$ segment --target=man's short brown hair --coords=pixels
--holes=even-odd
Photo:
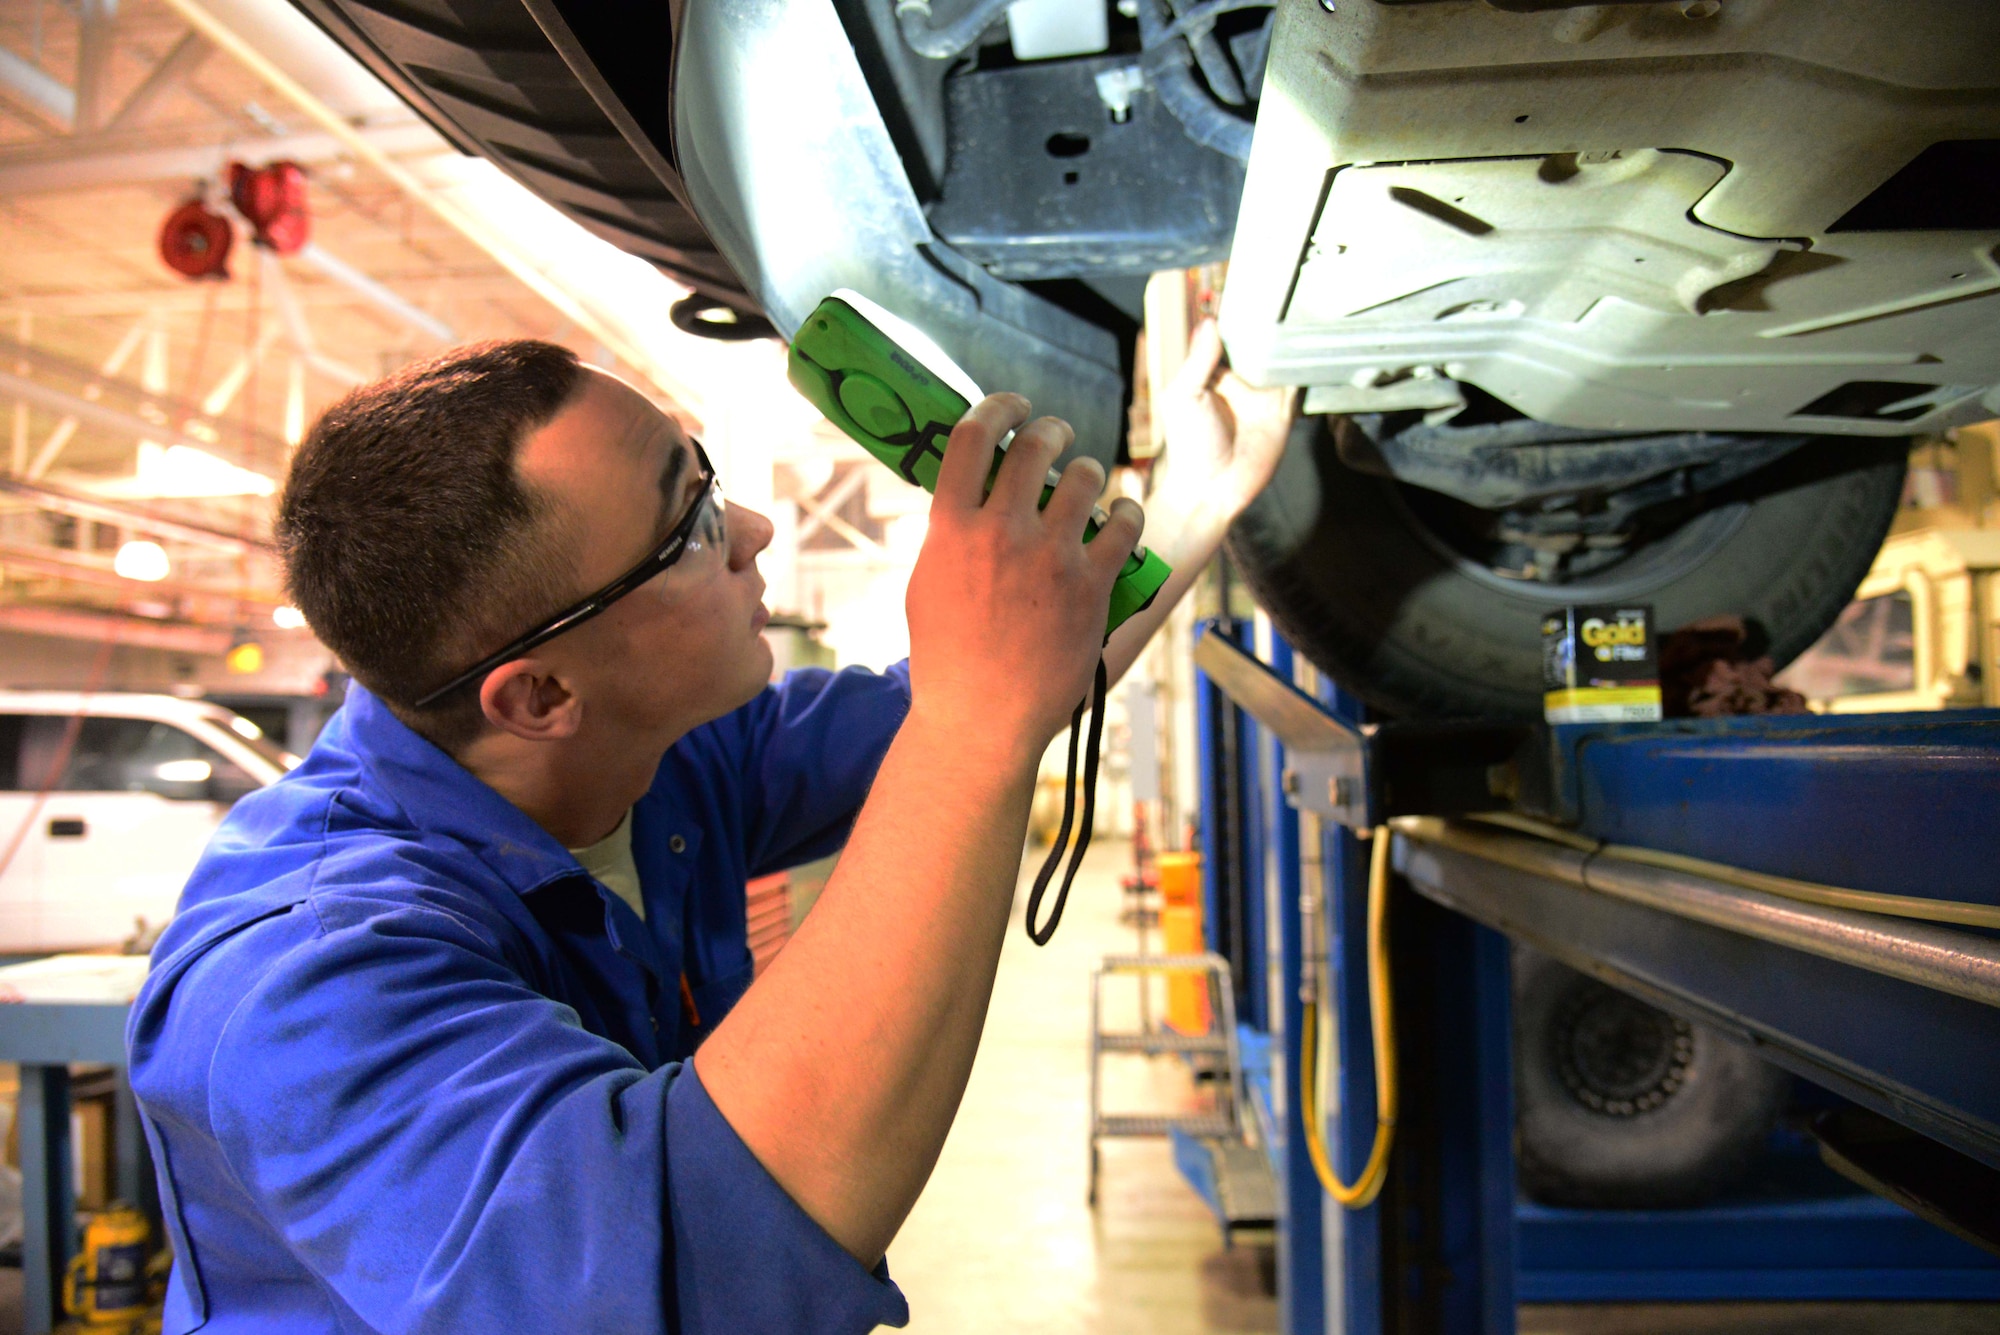
[[[554,417],[579,387],[583,372],[569,349],[531,339],[462,346],[350,393],[320,417],[296,454],[274,526],[292,597],[313,630],[360,681],[409,725],[449,751],[476,736],[481,716],[475,689],[468,687],[420,712],[415,701],[573,598],[576,573],[569,526],[557,500],[521,480],[516,459],[523,440]]]

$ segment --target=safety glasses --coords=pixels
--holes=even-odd
[[[691,442],[701,471],[699,495],[668,536],[639,562],[606,585],[526,633],[416,701],[416,709],[425,709],[485,675],[495,668],[530,651],[604,612],[607,608],[677,564],[713,568],[727,557],[726,511],[720,480],[699,441]]]

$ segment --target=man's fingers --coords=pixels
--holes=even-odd
[[[1112,577],[1137,546],[1144,529],[1145,519],[1143,508],[1129,497],[1119,497],[1112,502],[1108,510],[1108,519],[1097,535],[1086,547],[1086,555],[1103,571]]]
[[[1032,407],[1027,399],[1016,393],[992,394],[971,408],[951,432],[939,470],[934,504],[968,510],[979,508],[984,498],[986,480],[997,444],[1005,435],[1025,421]]]
[[[1074,432],[1066,422],[1052,417],[1042,417],[1018,430],[1001,464],[989,495],[989,505],[1003,508],[1035,505],[1039,503],[1048,470],[1062,450],[1074,440]]]
[[[1170,382],[1169,395],[1189,400],[1196,398],[1209,386],[1222,362],[1224,351],[1216,322],[1212,319],[1204,319],[1191,334],[1186,357]]]
[[[1101,464],[1089,457],[1081,457],[1070,461],[1043,512],[1053,534],[1060,538],[1080,541],[1094,503],[1103,490],[1106,474]]]
[[[1219,378],[1215,387],[1221,397],[1236,408],[1239,418],[1254,413],[1275,416],[1288,413],[1296,391],[1292,386],[1257,387],[1251,384],[1232,369],[1226,369]]]

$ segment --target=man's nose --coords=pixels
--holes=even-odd
[[[731,570],[740,570],[749,566],[758,554],[768,547],[774,535],[774,526],[771,520],[761,513],[731,502],[726,502],[726,514],[729,560]]]

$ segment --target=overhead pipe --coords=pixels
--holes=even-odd
[[[240,424],[226,424],[218,419],[227,404],[214,408],[166,395],[150,393],[117,378],[131,354],[141,344],[147,326],[143,321],[129,330],[126,339],[100,367],[94,367],[0,335],[0,359],[23,364],[44,375],[78,379],[97,388],[86,392],[86,400],[101,407],[109,406],[97,394],[154,405],[172,422],[198,422],[215,431],[241,432]],[[253,437],[262,447],[277,450],[283,444],[277,436],[258,430]],[[148,422],[146,438],[156,439],[163,426]],[[202,446],[213,452],[213,444]]]
[[[79,559],[81,554],[0,542],[0,566],[11,572],[27,573],[131,593],[137,593],[153,601],[174,598],[228,604],[231,608],[227,621],[233,626],[262,621],[284,602],[277,596],[260,596],[170,580],[139,583],[116,573],[109,565]]]
[[[42,484],[0,475],[0,495],[15,495],[45,510],[227,552],[243,554],[271,551],[270,544],[258,540]]]
[[[163,649],[177,652],[218,655],[226,652],[235,638],[230,630],[182,623],[156,621],[138,616],[112,615],[69,608],[17,603],[0,607],[0,630],[65,638],[99,641],[109,638],[122,646]]]
[[[163,143],[156,132],[132,133],[118,132],[62,140],[63,155],[53,155],[47,144],[11,145],[0,151],[0,197],[166,182],[177,182],[218,177],[231,160],[245,160],[253,165],[290,159],[305,166],[336,162],[353,156],[349,143],[326,133],[312,132],[272,137],[252,137],[199,144]],[[437,134],[419,121],[366,129],[357,132],[386,153],[414,152],[438,145]],[[9,55],[0,48],[0,71]]]
[[[200,316],[209,301],[203,284],[183,283],[176,286],[149,286],[85,292],[77,291],[14,293],[1,304],[18,313],[40,318],[86,318],[131,319],[185,315]],[[453,302],[516,298],[524,294],[515,278],[485,263],[482,255],[478,272],[450,269],[423,274],[423,291]],[[297,297],[310,314],[325,308],[351,308],[359,298],[330,282],[299,286]],[[215,317],[247,317],[247,306],[233,299],[248,293],[240,291],[218,295]],[[201,397],[188,389],[189,397]],[[7,195],[0,187],[0,199]]]
[[[424,334],[443,343],[455,342],[458,336],[452,326],[399,295],[386,286],[314,243],[308,243],[292,257],[310,265],[324,275],[367,300],[386,313]]]
[[[78,39],[73,97],[74,101],[73,131],[88,134],[100,129],[105,118],[108,75],[115,40],[114,27],[118,0],[77,0]]]
[[[78,418],[110,430],[165,443],[181,444],[213,453],[213,444],[188,435],[172,427],[9,372],[0,372],[0,397],[11,396],[37,404],[51,411]]]
[[[72,90],[32,61],[0,47],[0,91],[66,130],[74,126],[77,98]]]
[[[188,435],[166,424],[155,422],[9,372],[0,372],[0,397],[10,396],[37,404],[51,411],[140,439],[183,445],[210,454],[214,452],[212,443]],[[13,485],[12,479],[0,480],[0,486]]]

